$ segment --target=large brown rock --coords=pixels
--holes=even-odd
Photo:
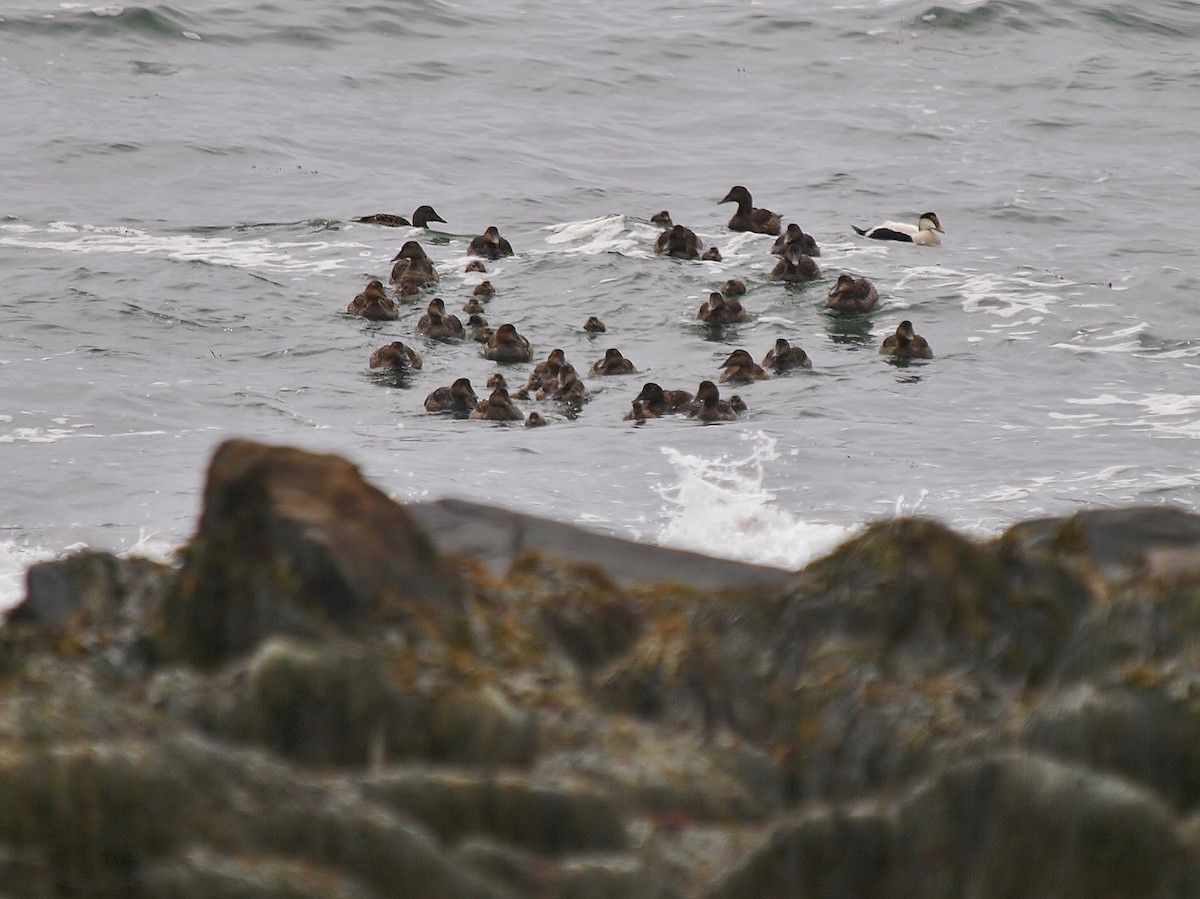
[[[412,640],[433,634],[443,640],[465,630],[464,583],[458,571],[443,560],[406,511],[364,480],[356,466],[340,457],[231,439],[219,447],[210,464],[200,527],[187,548],[184,563],[166,603],[164,649],[167,656],[206,666],[250,651],[268,634],[281,633],[311,637],[334,631],[357,636],[384,625],[400,625]]]

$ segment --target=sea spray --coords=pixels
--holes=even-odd
[[[684,453],[669,447],[662,447],[677,476],[677,483],[654,488],[669,506],[669,518],[656,537],[664,545],[747,561],[797,569],[847,539],[855,530],[843,526],[806,521],[778,505],[775,495],[765,486],[765,465],[780,458],[776,439],[756,431],[743,436],[749,444],[749,454],[739,457],[725,455],[709,458]]]

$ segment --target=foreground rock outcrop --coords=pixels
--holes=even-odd
[[[914,898],[1200,897],[1200,519],[1173,509],[1092,510],[1067,519],[1025,522],[982,544],[925,519],[882,521],[801,572],[789,573],[632,544],[501,511],[448,502],[406,509],[391,502],[342,458],[230,440],[212,458],[200,525],[175,566],[87,551],[30,569],[27,597],[0,630],[0,897],[712,897]]]

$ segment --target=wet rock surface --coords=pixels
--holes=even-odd
[[[1169,508],[1093,510],[1065,519],[1025,522],[984,543],[920,518],[882,522],[795,574],[633,544],[499,510],[452,502],[405,509],[391,502],[342,458],[231,440],[214,454],[198,529],[174,566],[86,551],[29,569],[27,597],[0,629],[0,896],[45,897],[729,897],[1154,897],[1200,897],[1200,518]]]

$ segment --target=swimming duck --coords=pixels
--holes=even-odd
[[[664,209],[650,217],[650,222],[661,226],[667,229],[671,228],[673,224],[671,217],[668,211]]]
[[[551,388],[544,387],[538,391],[537,399],[552,399],[557,401],[581,403],[588,397],[588,391],[574,366],[568,362],[564,362],[558,370],[557,377]]]
[[[784,232],[777,239],[771,249],[772,254],[781,255],[786,247],[790,245],[797,245],[803,254],[815,257],[820,256],[821,251],[813,236],[802,231],[801,227],[795,223],[790,223]]]
[[[470,419],[496,421],[521,421],[526,417],[513,403],[505,388],[495,388],[487,399],[480,401],[470,415]]]
[[[531,395],[537,396],[541,393],[552,391],[557,384],[559,370],[566,363],[564,350],[560,348],[555,348],[547,355],[546,359],[536,364],[528,376],[525,387],[519,392],[521,397]]]
[[[369,359],[369,368],[374,369],[383,368],[398,372],[404,372],[421,369],[422,363],[421,355],[398,340],[374,350]]]
[[[719,379],[721,383],[742,384],[750,383],[757,380],[766,380],[770,377],[763,367],[757,364],[746,350],[742,349],[734,350],[721,366],[722,372]]]
[[[874,239],[908,242],[925,246],[938,246],[942,242],[938,234],[945,232],[936,213],[926,211],[918,220],[916,226],[904,222],[887,221],[868,229],[861,229],[856,226],[851,226],[859,235]]]
[[[583,330],[592,333],[601,333],[606,332],[606,325],[596,316],[589,316],[583,326]]]
[[[934,356],[931,347],[924,338],[916,334],[911,321],[905,320],[897,327],[895,334],[888,336],[883,342],[880,348],[880,354],[889,355],[897,359],[930,359]]]
[[[474,273],[472,272],[486,273],[486,266],[481,260],[475,259],[468,262],[464,269],[464,273]]]
[[[469,315],[478,315],[484,311],[484,304],[476,297],[472,296],[463,304],[462,310]]]
[[[655,382],[647,382],[634,400],[642,403],[644,408],[655,417],[672,413],[685,413],[689,411],[695,400],[694,396],[689,392],[684,390],[665,390]]]
[[[468,378],[458,378],[452,385],[440,387],[429,394],[424,401],[424,408],[430,412],[448,412],[470,413],[475,409],[478,401]]]
[[[878,292],[872,282],[865,278],[855,278],[847,274],[842,274],[827,294],[826,307],[838,313],[851,314],[859,314],[867,312],[874,308],[878,299]]]
[[[381,213],[355,218],[356,222],[376,224],[391,227],[412,226],[426,228],[430,222],[446,223],[430,205],[422,205],[414,211],[411,222],[402,216],[393,214]]]
[[[531,357],[532,350],[530,342],[524,337],[520,335],[514,325],[510,323],[506,323],[499,326],[486,345],[484,352],[486,358],[494,361],[507,362],[528,362]]]
[[[381,281],[372,279],[360,293],[347,306],[347,314],[360,316],[374,321],[393,320],[398,318],[398,309],[394,300],[387,296]]]
[[[479,256],[491,260],[514,255],[510,242],[501,236],[496,226],[489,226],[482,234],[472,239],[467,249],[468,255]]]
[[[602,359],[598,360],[590,369],[590,374],[601,375],[614,375],[634,373],[637,371],[632,361],[624,357],[618,348],[609,348]]]
[[[490,298],[495,295],[496,290],[490,280],[485,280],[475,286],[473,290],[473,296],[486,298]]]
[[[431,339],[445,341],[462,339],[466,334],[459,318],[454,314],[446,315],[444,300],[435,297],[429,302],[426,313],[418,320],[415,331]]]
[[[722,256],[719,250],[716,246],[712,246],[704,251],[700,257],[701,261],[709,261],[722,262]]]
[[[489,390],[493,390],[497,388],[503,388],[507,390],[508,388],[507,382],[505,376],[499,372],[494,372],[487,380],[486,385]]]
[[[716,384],[709,379],[701,382],[696,393],[696,398],[689,412],[689,416],[707,422],[735,420],[737,414],[729,402],[722,400]]]
[[[545,426],[548,423],[547,420],[536,411],[532,411],[528,415],[525,421],[525,427],[529,428]]]
[[[773,349],[768,351],[762,361],[762,367],[767,368],[772,368],[776,373],[780,373],[797,368],[811,369],[812,365],[811,360],[803,349],[791,346],[788,340],[784,338],[778,338]]]
[[[738,208],[727,225],[731,231],[749,232],[773,235],[780,235],[781,221],[778,215],[765,209],[752,207],[751,193],[743,186],[739,185],[732,188],[720,203],[737,202]]]
[[[720,287],[720,292],[724,297],[729,298],[744,296],[746,292],[746,286],[743,280],[737,279],[729,279]]]
[[[649,419],[660,417],[652,411],[648,409],[642,401],[638,399],[631,400],[631,410],[623,416],[623,420],[628,421],[643,422]]]
[[[721,293],[711,292],[709,298],[699,309],[697,318],[706,324],[716,326],[723,326],[743,321],[746,316],[744,308],[736,298],[726,299]]]
[[[393,259],[394,264],[390,277],[391,282],[399,285],[402,292],[411,293],[422,288],[439,282],[440,277],[432,261],[417,241],[411,240],[405,243]]]
[[[676,223],[669,229],[663,231],[655,241],[654,250],[656,254],[685,259],[695,259],[699,258],[703,244],[694,231]]]
[[[770,274],[771,280],[789,283],[801,283],[821,278],[821,271],[817,263],[809,256],[803,253],[798,246],[789,245],[785,249],[779,261]]]

